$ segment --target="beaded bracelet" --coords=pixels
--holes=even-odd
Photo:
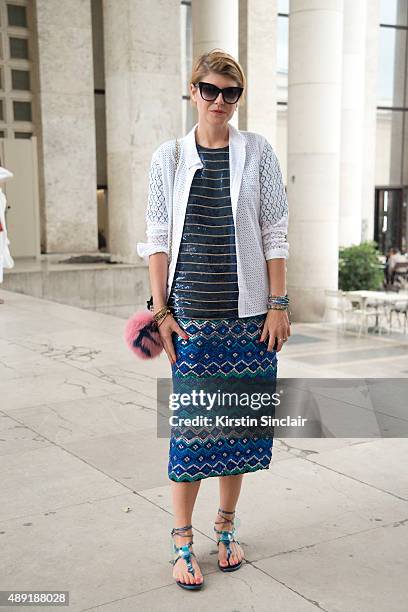
[[[280,295],[268,294],[268,301],[290,302],[289,301],[289,299],[288,294],[282,295]]]
[[[286,309],[290,306],[289,305],[288,303],[284,304],[274,303],[268,302],[267,305],[268,308],[285,309]]]
[[[289,298],[287,294],[283,296],[282,296],[270,294],[268,296],[267,303],[267,307],[270,308],[285,309],[288,307],[289,303]],[[281,308],[276,308],[278,307],[283,307]]]

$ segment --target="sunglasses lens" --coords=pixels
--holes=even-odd
[[[208,101],[212,101],[215,100],[218,95],[218,88],[217,88],[211,84],[202,83],[201,88],[201,94],[204,99]]]
[[[225,102],[231,104],[236,103],[240,96],[241,89],[236,87],[231,87],[224,90],[224,94]]]

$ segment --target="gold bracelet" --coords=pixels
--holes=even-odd
[[[168,306],[164,306],[166,307],[161,308],[158,312],[153,315],[154,320],[157,321],[164,317],[167,313],[171,312],[171,311]]]
[[[170,312],[170,311],[165,313],[164,317],[162,317],[161,322],[156,322],[157,324],[158,329],[162,324],[167,316]]]

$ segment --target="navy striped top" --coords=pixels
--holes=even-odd
[[[203,164],[203,168],[196,171],[192,183],[187,206],[185,219],[178,257],[168,303],[175,316],[186,318],[217,319],[238,317],[238,288],[235,231],[230,194],[229,146],[218,148],[207,148],[196,143],[198,153]]]

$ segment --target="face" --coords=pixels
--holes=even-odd
[[[238,106],[239,101],[232,104],[224,102],[221,91],[218,96],[214,101],[207,101],[202,98],[198,86],[196,87],[192,84],[190,84],[191,99],[196,102],[199,120],[200,123],[204,121],[212,125],[224,126],[230,120]],[[210,83],[222,89],[226,87],[235,87],[239,85],[235,80],[227,76],[218,74],[210,71],[204,78],[200,79],[206,83]]]

